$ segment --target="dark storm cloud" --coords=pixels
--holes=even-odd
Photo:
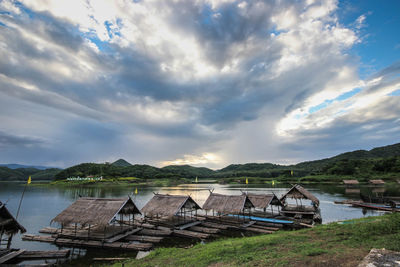
[[[10,133],[5,133],[7,132],[0,131],[0,147],[17,147],[19,148],[29,146],[38,146],[45,143],[45,141],[39,138],[26,136],[17,136]]]
[[[0,20],[5,25],[0,27],[0,90],[5,96],[33,104],[32,113],[41,115],[34,119],[46,126],[41,131],[45,140],[51,140],[56,148],[42,147],[40,151],[43,156],[71,163],[83,160],[103,160],[106,154],[111,157],[123,153],[135,159],[162,160],[173,159],[183,154],[225,150],[220,143],[235,138],[235,144],[223,143],[228,147],[238,147],[238,151],[254,148],[247,153],[261,158],[267,152],[272,155],[284,148],[291,152],[316,147],[312,140],[326,150],[344,149],[348,143],[362,133],[372,137],[372,131],[363,132],[362,127],[370,125],[366,122],[352,123],[354,117],[335,121],[335,125],[320,129],[300,129],[295,133],[302,142],[286,142],[274,133],[276,124],[289,113],[304,106],[309,98],[322,90],[332,81],[340,80],[341,68],[354,68],[354,63],[342,47],[346,46],[345,39],[349,38],[350,47],[355,41],[350,30],[344,29],[328,13],[327,18],[307,18],[305,1],[259,1],[214,3],[197,1],[128,2],[119,4],[120,14],[109,18],[90,13],[95,9],[88,0],[90,24],[82,25],[81,17],[66,17],[46,7],[35,7],[36,3],[19,4],[22,14],[1,14]],[[283,21],[298,20],[292,25],[280,30],[273,18],[279,15]],[[397,122],[391,118],[382,121],[382,127],[389,130]],[[253,125],[250,132],[236,133],[242,123]],[[197,73],[197,65],[211,67],[211,72],[202,75]],[[106,20],[108,37],[101,36],[102,19]],[[14,159],[25,156],[19,150],[8,150]],[[16,128],[16,142],[24,129],[10,123],[9,128]],[[392,66],[380,74],[398,73],[398,66]],[[133,4],[146,11],[137,15]],[[180,48],[179,37],[190,44]],[[164,30],[160,36],[152,35],[159,27]],[[31,149],[27,157],[33,157],[39,150]],[[327,1],[310,6],[325,8]],[[15,119],[24,123],[27,119],[20,115]],[[297,27],[302,18],[306,22],[301,27]],[[248,135],[259,134],[254,140]],[[46,121],[52,121],[53,125],[46,125]],[[155,39],[146,43],[149,36]],[[154,20],[145,20],[154,15]],[[122,31],[129,26],[131,31]],[[239,158],[240,153],[231,153]],[[357,139],[361,146],[364,141]],[[111,31],[110,25],[117,27]],[[334,32],[335,28],[344,31]]]

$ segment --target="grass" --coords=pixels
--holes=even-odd
[[[250,266],[356,266],[368,252],[372,248],[383,248],[400,251],[400,214],[388,214],[383,216],[363,219],[358,219],[346,224],[333,223],[325,225],[320,225],[311,229],[305,229],[297,231],[280,231],[273,234],[242,238],[232,238],[219,240],[206,244],[198,244],[190,248],[158,248],[152,252],[145,258],[138,260],[130,260],[122,263],[127,266]],[[113,266],[121,266],[121,263],[117,263]]]

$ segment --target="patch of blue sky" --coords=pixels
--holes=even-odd
[[[282,33],[286,33],[288,31],[286,30],[277,30],[276,26],[275,26],[267,32],[270,34],[275,34],[273,35],[278,36]]]
[[[363,89],[360,88],[356,88],[352,90],[344,93],[333,99],[328,99],[326,100],[322,103],[312,107],[310,107],[308,111],[309,113],[310,114],[327,107],[331,104],[336,101],[343,101],[350,98],[358,93]]]
[[[30,18],[35,18],[33,17],[38,16],[33,11],[26,7],[25,6],[25,5],[18,1],[14,2],[14,5],[20,9],[20,11],[21,11],[25,14]]]
[[[361,42],[353,46],[349,53],[359,58],[360,62],[359,73],[360,78],[364,79],[400,59],[400,48],[399,50],[400,36],[399,28],[400,22],[400,1],[396,0],[377,1],[375,0],[340,0],[338,12],[340,23],[355,30],[360,38]],[[355,21],[362,15],[366,16],[363,27],[357,29]]]
[[[107,30],[109,38],[111,39],[115,36],[119,36],[120,38],[121,34],[119,30],[118,21],[116,27],[115,26],[112,22],[106,21],[105,20],[104,24]]]
[[[392,92],[389,94],[387,95],[390,96],[400,96],[400,89],[396,90]]]
[[[212,19],[213,19],[214,12],[209,4],[205,4],[202,9],[201,12],[201,19],[200,23],[204,25],[212,25],[213,23]]]
[[[89,40],[96,45],[100,52],[112,52],[109,42],[100,40],[95,33],[85,33],[81,32],[81,37]]]

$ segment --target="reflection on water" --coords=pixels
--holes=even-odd
[[[107,186],[101,187],[91,186],[69,187],[47,187],[29,186],[26,191],[21,209],[19,220],[26,229],[28,233],[37,234],[40,229],[49,225],[52,218],[81,196],[109,198],[116,197],[126,197],[133,194],[135,187],[127,186]],[[343,186],[323,185],[318,185],[308,186],[304,186],[319,199],[322,218],[324,223],[373,215],[379,215],[383,213],[369,210],[363,211],[362,209],[341,205],[334,204],[334,201],[340,201],[346,199],[359,199],[359,192],[368,195],[381,195],[400,196],[399,185],[387,185],[384,187],[379,187],[361,186],[353,188],[347,188]],[[153,193],[172,194],[189,194],[201,207],[206,200],[212,189],[215,193],[228,194],[240,194],[244,191],[255,193],[274,193],[279,197],[290,189],[290,185],[278,185],[274,187],[270,185],[225,185],[200,183],[198,184],[188,184],[170,187],[150,187],[138,188],[138,195],[132,197],[137,206],[141,208],[152,198]],[[18,203],[23,189],[23,185],[15,183],[0,183],[0,201],[7,202],[7,206],[12,213],[16,214]],[[57,249],[51,244],[35,242],[25,242],[21,241],[20,237],[16,236],[13,241],[13,246],[16,247],[34,250],[38,250]]]

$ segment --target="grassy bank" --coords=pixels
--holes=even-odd
[[[336,223],[325,225],[320,225],[314,228],[288,232],[282,231],[269,235],[265,235],[243,238],[233,238],[216,241],[206,244],[198,244],[188,249],[180,248],[158,248],[147,257],[143,259],[126,261],[124,266],[324,266],[356,266],[363,257],[368,253],[371,248],[383,248],[400,251],[400,214],[390,214],[378,217],[373,217],[349,221],[342,224]],[[121,266],[121,263],[117,263],[113,266]]]

